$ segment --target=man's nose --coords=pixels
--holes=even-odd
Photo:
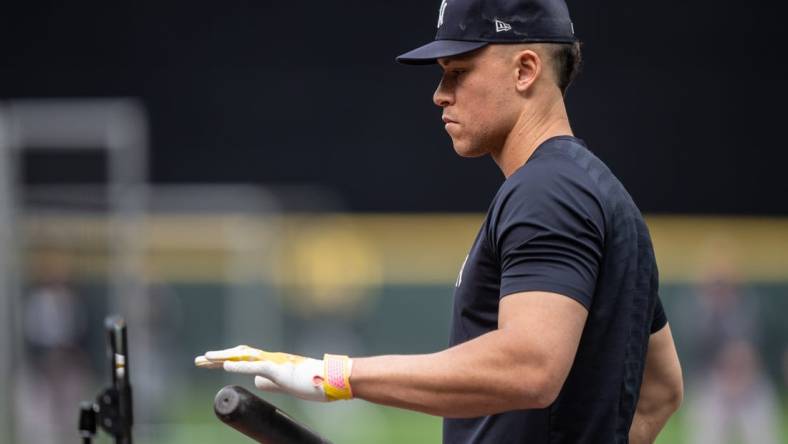
[[[453,96],[448,89],[444,78],[442,79],[433,95],[433,102],[438,106],[442,108],[451,105],[453,100]]]

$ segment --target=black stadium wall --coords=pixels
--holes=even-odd
[[[233,182],[272,184],[318,183],[336,191],[353,211],[483,212],[503,177],[489,159],[461,160],[454,154],[430,97],[440,77],[437,67],[400,67],[392,61],[397,54],[433,38],[439,1],[407,0],[338,2],[202,1],[178,2],[8,2],[0,15],[0,101],[26,97],[85,97],[128,96],[141,98],[150,113],[152,143],[150,174],[154,183]],[[645,213],[788,214],[784,171],[788,157],[782,129],[785,113],[785,74],[780,69],[782,30],[780,14],[729,1],[653,2],[569,0],[577,34],[584,42],[585,67],[566,98],[575,131],[618,174]],[[45,157],[32,160],[26,172],[28,182],[82,180],[96,175],[95,160],[65,164]]]

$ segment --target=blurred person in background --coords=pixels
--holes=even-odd
[[[759,444],[778,444],[779,423],[778,418],[779,406],[775,387],[762,370],[759,353],[752,343],[745,340],[732,340],[722,345],[711,368],[703,380],[698,380],[692,404],[692,444],[731,444],[736,443]]]
[[[61,251],[50,251],[45,253],[40,267],[36,272],[36,279],[24,298],[22,323],[25,346],[25,361],[18,369],[19,384],[15,385],[19,411],[20,436],[24,436],[28,442],[40,444],[61,443],[64,436],[73,436],[76,413],[68,414],[63,412],[75,412],[92,377],[89,360],[84,350],[87,317],[84,311],[84,304],[73,282],[70,258]]]
[[[736,340],[757,341],[759,336],[757,320],[758,312],[757,295],[746,293],[744,287],[739,284],[735,267],[722,251],[719,256],[706,270],[697,291],[697,312],[691,317],[694,326],[693,355],[697,361],[698,370],[701,377],[714,365],[720,352],[730,342]]]
[[[455,287],[450,348],[433,354],[355,358],[326,354],[322,360],[242,346],[207,353],[194,359],[197,366],[254,375],[257,388],[319,402],[356,398],[444,417],[444,443],[651,443],[680,404],[683,394],[682,374],[670,329],[659,299],[656,263],[648,230],[641,214],[622,184],[571,130],[563,97],[580,64],[580,49],[564,0],[444,0],[439,9],[437,40],[397,58],[403,64],[439,64],[444,74],[432,100],[443,110],[443,120],[458,155],[465,157],[491,156],[506,177],[461,268]]]
[[[757,295],[746,292],[739,281],[735,267],[723,249],[716,254],[702,280],[697,294],[698,312],[693,316],[694,336],[693,353],[697,361],[691,376],[693,380],[690,407],[692,442],[699,444],[751,443],[770,444],[778,442],[778,418],[779,404],[776,394],[776,388],[762,368],[760,353],[755,345],[759,340]]]

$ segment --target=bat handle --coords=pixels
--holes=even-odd
[[[220,420],[259,443],[266,444],[332,444],[288,416],[288,415],[271,404],[257,397],[242,387],[236,386],[226,386],[217,393],[214,403],[214,410],[216,415]]]

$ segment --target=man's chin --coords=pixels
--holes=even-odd
[[[486,154],[485,150],[473,147],[466,144],[454,142],[453,145],[455,151],[458,156],[465,158],[475,158],[480,157]]]

